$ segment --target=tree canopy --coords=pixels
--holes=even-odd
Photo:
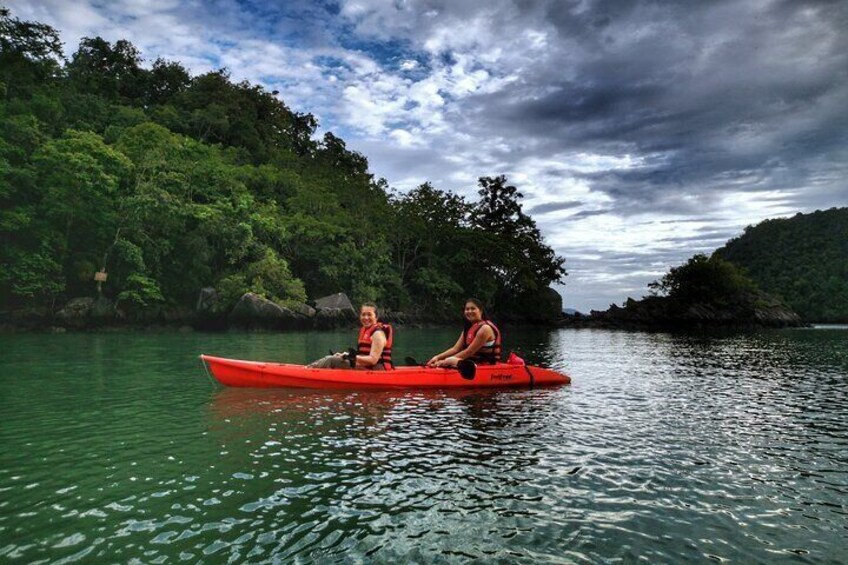
[[[193,305],[200,287],[213,286],[230,302],[248,290],[285,304],[343,290],[355,301],[376,300],[391,308],[442,314],[456,311],[463,296],[474,295],[502,309],[564,277],[564,260],[546,245],[534,221],[521,210],[522,194],[502,176],[484,176],[479,179],[479,200],[472,202],[427,183],[401,194],[370,173],[367,159],[329,131],[317,139],[317,122],[311,114],[295,112],[262,86],[233,81],[225,68],[193,77],[179,62],[157,59],[147,68],[138,50],[126,39],[112,43],[100,37],[84,37],[68,62],[62,56],[59,34],[46,24],[18,20],[5,9],[0,11],[0,246],[0,308],[50,303],[95,293],[94,273],[104,268],[110,275],[102,293],[132,308],[156,304]]]
[[[652,294],[666,296],[671,300],[682,305],[703,304],[718,306],[725,306],[736,299],[741,294],[755,291],[757,287],[738,267],[716,255],[709,257],[703,254],[696,254],[684,264],[670,269],[659,281],[652,282],[648,286]]]
[[[791,218],[768,220],[746,228],[743,235],[730,241],[715,254],[741,267],[765,291],[780,297],[807,320],[813,322],[848,321],[848,208],[833,208],[808,214],[797,214]]]

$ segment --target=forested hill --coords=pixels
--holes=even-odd
[[[781,297],[808,322],[848,322],[848,208],[833,208],[808,214],[798,214],[791,218],[767,220],[753,227],[748,227],[742,236],[732,240],[716,251],[717,255],[744,268],[749,276],[764,291]]]
[[[476,202],[426,184],[401,195],[370,174],[366,157],[347,148],[344,141],[330,133],[316,140],[317,123],[313,115],[295,112],[261,86],[232,81],[225,69],[192,77],[179,62],[158,59],[145,65],[133,44],[85,37],[69,61],[62,57],[60,38],[50,26],[20,20],[2,9],[0,25],[0,309],[57,305],[69,298],[95,295],[94,273],[105,269],[104,295],[131,310],[157,305],[194,305],[200,288],[214,286],[226,301],[251,291],[281,303],[299,303],[334,292],[346,292],[354,301],[373,300],[397,310],[458,314],[463,296],[478,296],[502,311],[513,310],[565,275],[564,260],[544,243],[534,221],[521,210],[521,193],[502,176],[482,176]]]

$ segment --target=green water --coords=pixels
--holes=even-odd
[[[192,562],[523,562],[556,563],[726,561],[741,563],[845,563],[848,534],[848,330],[829,328],[706,337],[582,330],[539,331],[507,336],[508,346],[572,376],[572,386],[537,390],[328,392],[222,389],[210,383],[196,357],[200,352],[240,358],[303,362],[350,344],[354,333],[270,334],[120,334],[0,335],[0,562]],[[453,343],[456,332],[405,330],[398,333],[395,355],[425,358]]]

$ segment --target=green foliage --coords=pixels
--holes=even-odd
[[[0,7],[0,81],[3,85],[4,97],[29,96],[51,82],[59,70],[59,62],[63,59],[60,40],[57,31],[46,24],[24,21],[12,17],[8,9]]]
[[[414,309],[437,316],[457,313],[464,296],[473,295],[503,306],[564,277],[563,261],[544,243],[533,220],[521,211],[521,193],[503,177],[481,177],[478,203],[425,184],[404,194],[390,193],[385,180],[373,178],[365,156],[348,148],[343,140],[329,132],[316,142],[316,118],[292,111],[271,92],[246,82],[233,83],[225,69],[192,77],[180,63],[158,59],[147,69],[132,43],[85,37],[65,67],[58,35],[48,25],[14,20],[6,9],[0,12],[0,103],[0,271],[0,307],[94,294],[93,272],[104,267],[110,275],[102,293],[133,307],[144,308],[159,303],[193,305],[200,288],[215,284],[224,304],[233,304],[244,292],[253,292],[286,305],[344,290],[354,301],[374,300],[390,308]]]
[[[140,66],[142,61],[138,50],[127,40],[119,40],[114,45],[100,37],[95,38],[83,38],[77,50],[67,68],[69,77],[77,90],[100,96],[109,100],[121,99],[127,102],[138,101],[143,92],[144,74]]]
[[[540,291],[553,282],[559,282],[566,275],[563,258],[557,256],[551,248],[544,244],[541,234],[532,218],[524,214],[520,202],[523,196],[515,187],[508,184],[505,176],[479,178],[479,201],[471,211],[471,224],[480,229],[487,237],[478,239],[479,248],[488,262],[490,273],[502,281],[501,299],[512,300],[524,292]]]
[[[806,320],[822,322],[848,321],[848,208],[834,208],[809,214],[798,214],[791,218],[767,220],[755,226],[746,228],[742,236],[732,240],[716,251],[717,255],[745,269],[751,278],[766,292],[779,296]]]
[[[216,285],[219,292],[219,300],[230,307],[245,293],[250,292],[284,305],[306,302],[306,292],[303,283],[292,275],[287,262],[270,249],[265,249],[263,255],[257,260],[247,264],[243,271],[231,274],[220,279]]]
[[[680,304],[705,304],[719,306],[725,306],[735,301],[741,294],[754,292],[757,286],[733,264],[715,255],[709,258],[703,254],[696,254],[683,265],[671,268],[667,274],[659,281],[654,281],[648,285],[654,295],[663,295]]]
[[[145,307],[159,302],[163,302],[164,298],[156,281],[147,276],[138,273],[134,273],[127,278],[125,283],[124,290],[118,294],[117,298],[119,302],[123,302],[131,304],[135,306]]]
[[[52,251],[46,247],[36,252],[22,254],[11,261],[8,269],[4,269],[0,275],[0,284],[10,285],[12,291],[16,296],[36,299],[36,303],[48,299],[64,290],[65,282],[61,266]]]

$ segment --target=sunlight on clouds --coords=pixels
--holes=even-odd
[[[415,138],[412,134],[405,130],[399,129],[394,129],[389,134],[391,138],[398,142],[401,147],[410,147],[415,145]]]
[[[569,260],[565,303],[605,307],[610,297],[643,292],[646,283],[698,251],[710,251],[725,237],[761,220],[845,202],[844,101],[846,97],[844,33],[827,15],[841,13],[833,3],[795,7],[779,2],[700,4],[695,8],[650,4],[612,16],[594,2],[451,2],[435,5],[425,0],[339,0],[337,12],[321,3],[268,3],[262,8],[235,0],[217,0],[212,7],[195,1],[165,0],[158,2],[115,1],[10,0],[6,3],[19,18],[48,22],[60,30],[69,56],[82,36],[132,40],[149,66],[158,55],[181,63],[195,75],[226,66],[234,78],[264,85],[295,111],[311,113],[321,121],[316,138],[331,130],[368,157],[373,173],[404,191],[425,181],[475,200],[478,176],[504,174],[525,194],[524,209],[533,216],[549,243]]]
[[[774,217],[790,215],[797,211],[794,207],[791,200],[793,193],[789,191],[771,190],[773,191],[747,192],[742,191],[727,193],[722,196],[721,207],[728,215],[744,225],[756,223],[764,219],[764,211],[766,211],[766,217]]]

